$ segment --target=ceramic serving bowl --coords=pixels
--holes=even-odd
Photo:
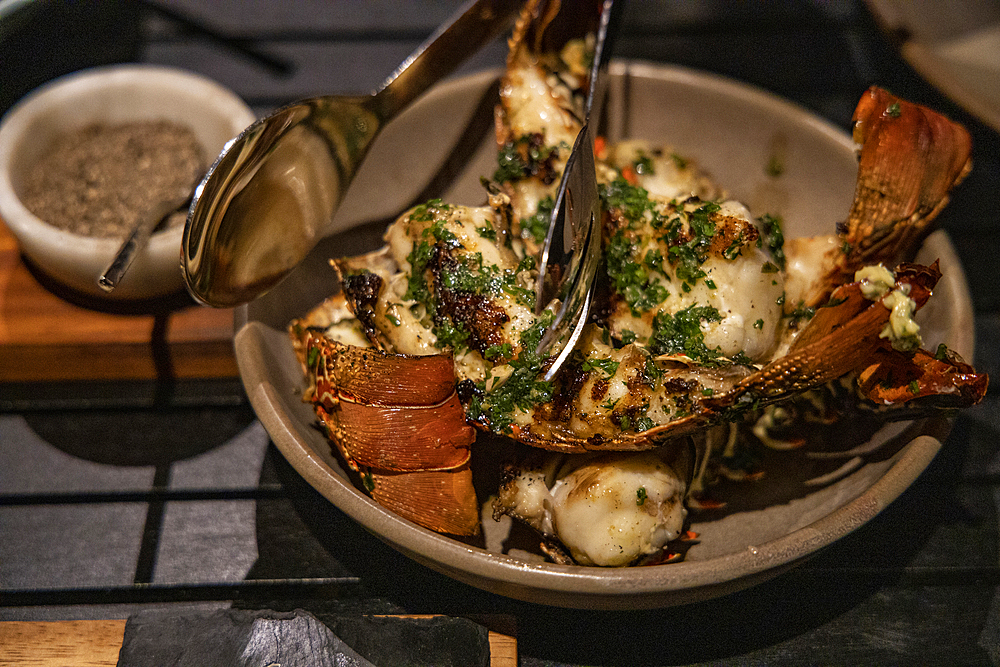
[[[22,99],[4,115],[0,128],[0,217],[17,240],[22,253],[37,270],[74,291],[85,295],[123,299],[146,299],[176,292],[184,288],[179,258],[183,224],[154,234],[116,289],[109,295],[98,288],[97,280],[119,249],[122,239],[98,238],[71,233],[37,218],[21,201],[25,175],[59,136],[96,124],[118,124],[138,121],[167,120],[190,127],[209,161],[214,160],[228,142],[256,119],[252,111],[234,92],[200,75],[172,68],[135,64],[125,64],[82,70],[45,84]]]
[[[312,407],[300,400],[303,380],[286,332],[287,324],[335,291],[335,279],[327,258],[355,254],[378,246],[385,224],[409,205],[439,196],[450,203],[480,205],[485,200],[478,178],[494,171],[495,155],[490,114],[496,98],[496,73],[487,72],[439,85],[384,131],[370,154],[336,219],[341,232],[325,241],[283,284],[237,312],[236,352],[242,378],[255,411],[279,449],[302,476],[335,505],[381,539],[418,562],[474,586],[506,596],[544,604],[595,609],[636,609],[689,603],[745,588],[782,572],[867,522],[908,487],[933,458],[949,426],[943,420],[896,424],[879,430],[872,439],[883,443],[874,457],[865,443],[844,444],[848,453],[822,459],[800,452],[777,452],[763,481],[733,487],[723,511],[694,512],[692,529],[700,535],[683,562],[657,566],[608,569],[551,564],[532,552],[513,549],[515,529],[496,523],[484,512],[485,537],[465,542],[425,530],[380,507],[355,485],[315,423]],[[640,63],[616,63],[611,70],[608,137],[637,137],[671,145],[681,154],[695,159],[758,215],[764,212],[783,216],[786,237],[832,233],[836,222],[845,219],[853,197],[857,163],[850,135],[792,104],[740,83],[681,68]],[[968,359],[972,351],[971,305],[962,270],[947,237],[940,231],[930,237],[917,260],[940,259],[944,275],[934,297],[920,315],[927,347],[945,341]],[[504,441],[481,436],[473,448],[473,473],[485,507],[494,489]],[[781,163],[780,176],[767,166]]]

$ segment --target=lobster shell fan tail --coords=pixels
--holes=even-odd
[[[346,345],[307,331],[299,335],[293,327],[292,338],[304,336],[307,364],[316,381],[312,399],[317,417],[336,448],[350,468],[361,473],[363,483],[376,501],[407,519],[435,531],[459,535],[474,535],[479,533],[479,510],[469,466],[470,447],[475,438],[475,430],[466,423],[464,413],[456,394],[451,357],[439,355],[417,357]]]
[[[893,265],[907,257],[898,256],[912,249],[932,230],[931,223],[948,202],[949,193],[971,170],[971,137],[964,127],[924,107],[901,99],[878,87],[872,87],[862,96],[854,115],[854,140],[861,146],[856,196],[848,218],[847,241],[851,247],[849,258],[852,264],[882,262]]]
[[[378,503],[403,517],[429,529],[443,533],[465,536],[479,535],[480,529],[479,508],[472,482],[472,471],[467,463],[451,470],[397,473],[372,469],[368,480],[372,496]]]

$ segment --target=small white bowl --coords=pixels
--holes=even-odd
[[[37,269],[80,294],[126,300],[154,298],[180,291],[184,283],[180,265],[181,225],[154,234],[116,289],[110,295],[99,288],[97,281],[121,245],[122,239],[90,237],[67,232],[38,218],[23,205],[19,196],[27,172],[59,136],[95,124],[115,124],[154,120],[172,121],[192,129],[210,164],[229,142],[255,120],[255,115],[236,94],[215,82],[200,75],[176,69],[140,64],[127,64],[88,69],[59,78],[38,88],[14,105],[0,123],[0,217],[16,238],[23,254]]]

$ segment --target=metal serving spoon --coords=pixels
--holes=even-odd
[[[183,235],[181,261],[189,293],[203,304],[229,308],[252,300],[274,286],[306,257],[319,240],[331,232],[331,222],[345,192],[376,135],[398,113],[433,84],[453,71],[463,60],[507,29],[521,3],[517,0],[479,0],[467,2],[455,16],[407,58],[376,92],[367,96],[324,96],[293,103],[254,123],[226,147],[197,189]]]
[[[604,95],[604,76],[610,56],[609,34],[613,34],[621,4],[615,9],[613,0],[603,0],[585,108],[585,122],[576,139],[558,188],[547,234],[541,251],[536,289],[536,314],[540,314],[555,298],[562,302],[553,321],[540,341],[536,351],[540,357],[556,356],[543,377],[548,382],[554,377],[574,347],[586,323],[591,303],[594,282],[601,255],[601,214],[596,175],[593,126],[600,121],[600,111]]]

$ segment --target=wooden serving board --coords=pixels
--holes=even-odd
[[[185,295],[149,304],[87,304],[70,296],[58,296],[56,287],[49,288],[25,263],[18,250],[16,242],[4,225],[0,223],[0,382],[62,381],[75,380],[230,378],[238,374],[232,349],[233,310],[197,306]]]
[[[117,663],[124,635],[126,620],[90,620],[84,621],[30,622],[12,621],[0,622],[0,667],[23,667],[29,665],[41,667],[114,667]],[[489,630],[490,667],[518,667],[516,637]]]

